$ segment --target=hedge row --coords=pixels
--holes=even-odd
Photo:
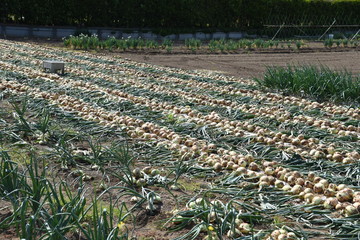
[[[23,0],[1,0],[0,9],[0,16],[1,22],[47,25],[63,25],[121,27],[154,28],[172,28],[231,29],[239,29],[260,28],[265,24],[280,24],[284,21],[288,24],[330,24],[335,17],[338,24],[360,24],[360,1],[342,0],[338,1],[322,0],[100,0]]]

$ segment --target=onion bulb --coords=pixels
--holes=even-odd
[[[353,196],[353,190],[349,189],[350,188],[346,188],[340,191],[336,194],[336,198],[341,202],[351,201]]]
[[[325,209],[334,209],[339,202],[338,202],[337,198],[331,197],[330,197],[326,199],[323,205]]]

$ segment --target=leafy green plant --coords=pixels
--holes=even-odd
[[[227,41],[225,45],[225,49],[228,51],[233,51],[238,49],[239,48],[237,43],[235,41],[231,40],[230,40],[228,41]]]
[[[41,133],[45,134],[49,132],[50,130],[50,112],[47,110],[43,110],[40,117],[39,122],[35,125],[36,129],[40,131]]]
[[[157,49],[159,46],[158,42],[153,40],[147,40],[146,43],[145,42],[147,48],[150,49]]]
[[[89,39],[89,45],[91,49],[97,49],[99,46],[101,42],[100,41],[98,37],[96,37],[98,36],[93,34]]]
[[[94,198],[91,204],[91,210],[90,221],[88,221],[84,224],[78,224],[79,231],[83,234],[85,239],[90,240],[106,240],[110,239],[119,240],[124,240],[128,239],[128,231],[126,227],[124,222],[126,214],[128,210],[125,203],[121,203],[121,206],[119,208],[118,214],[115,214],[114,204],[111,196],[109,202],[109,209],[103,207],[102,208],[98,198]],[[118,224],[115,223],[118,222]]]
[[[274,41],[275,48],[278,48],[280,42],[277,40]]]
[[[41,207],[41,202],[42,198],[45,194],[46,184],[47,186],[46,177],[46,171],[44,166],[41,171],[39,164],[39,161],[34,154],[31,154],[29,161],[29,162],[26,166],[26,172],[28,175],[28,183],[24,184],[23,184],[22,188],[26,191],[27,198],[29,198],[29,204],[34,214],[39,212]],[[45,166],[44,162],[43,160],[42,165]]]
[[[71,187],[64,181],[60,182],[58,185],[49,181],[48,181],[46,185],[46,193],[44,201],[46,201],[47,208],[42,210],[40,215],[44,225],[46,232],[43,234],[42,239],[63,239],[64,236],[76,226],[80,219],[85,216],[85,212],[86,200],[84,196],[84,185],[80,183],[79,187],[75,193],[73,193]]]
[[[168,45],[165,49],[167,53],[171,53],[173,51],[173,47],[169,46]]]
[[[91,49],[99,49],[97,48],[106,49],[110,51],[117,49],[121,49],[124,51],[128,49],[134,49],[134,50],[147,48],[151,49],[158,48],[158,43],[153,40],[145,40],[140,38],[136,39],[132,38],[124,39],[117,39],[114,37],[110,37],[102,42],[96,35],[84,35],[80,34],[79,36],[70,36],[67,38],[63,38],[63,42],[65,47],[71,47],[74,49],[82,49],[86,50]],[[170,44],[172,42],[167,42],[166,44]]]
[[[245,44],[248,49],[251,49],[254,44],[254,42],[250,40],[247,40]]]
[[[107,149],[108,160],[114,164],[114,168],[113,166],[111,170],[110,168],[109,170],[112,175],[116,177],[128,187],[133,188],[137,187],[136,186],[136,180],[133,174],[134,164],[134,159],[130,152],[128,147],[118,143],[119,144],[114,144],[114,145]]]
[[[25,115],[28,109],[28,100],[26,96],[25,98],[23,98],[19,104],[15,102],[11,102],[11,104],[15,112],[15,117],[18,121],[17,128],[17,130],[24,133],[25,138],[30,135],[34,132],[34,130],[30,123],[28,121]]]
[[[190,38],[192,39],[186,39],[185,41],[185,45],[186,47],[194,52],[195,50],[200,48],[202,43],[201,44],[201,40],[197,39]]]
[[[269,47],[272,48],[274,46],[275,42],[271,40],[269,40],[268,43]]]
[[[215,40],[211,40],[208,45],[208,47],[211,52],[215,52],[217,49],[217,42]]]
[[[63,168],[67,168],[69,166],[67,165],[75,166],[77,163],[75,157],[72,153],[72,147],[69,141],[68,141],[70,137],[65,131],[59,138],[55,147],[56,152],[53,153],[60,158],[57,159],[59,159]]]
[[[127,40],[121,39],[119,40],[117,40],[116,44],[118,49],[123,49],[121,50],[126,51],[128,48]]]
[[[130,38],[126,40],[126,41],[128,48],[131,48],[135,50],[140,48],[141,50],[145,45],[145,43],[143,39],[140,38],[136,39]]]
[[[348,39],[343,39],[342,41],[343,47],[348,47],[349,41]]]
[[[16,164],[10,161],[10,157],[6,153],[2,152],[1,170],[5,170],[6,174],[1,171],[0,175],[1,181],[0,187],[4,198],[11,201],[15,210],[12,215],[1,222],[0,226],[6,224],[16,226],[19,231],[18,235],[25,239],[31,240],[41,236],[41,239],[63,239],[67,232],[71,230],[76,222],[83,212],[86,202],[83,196],[83,187],[79,188],[77,194],[73,195],[72,190],[66,182],[60,182],[58,189],[55,183],[50,182],[47,177],[44,161],[41,168],[37,158],[32,154],[24,172],[20,173]]]
[[[296,41],[295,44],[298,51],[303,45],[303,42],[301,41]]]
[[[104,43],[106,47],[110,52],[111,50],[112,52],[113,48],[118,48],[118,39],[117,41],[115,37],[111,37],[107,39],[106,39]]]
[[[260,39],[256,39],[254,42],[254,44],[256,47],[257,48],[262,48],[264,45],[264,40]]]
[[[18,235],[23,239],[30,240],[36,239],[36,235],[38,234],[37,229],[37,222],[39,219],[39,211],[34,212],[31,216],[28,216],[27,209],[28,211],[28,203],[31,202],[28,198],[24,198],[17,212],[15,212],[14,216],[16,216],[19,220],[19,231]]]
[[[71,47],[71,35],[68,39],[67,37],[62,38],[64,46],[67,47]]]
[[[82,34],[81,32],[81,34],[73,36],[71,34],[69,37],[65,38],[63,38],[63,42],[65,47],[71,47],[74,49],[86,49],[84,50],[93,49],[97,49],[100,45],[100,41],[97,35],[95,34],[92,35],[88,34]]]
[[[165,38],[162,43],[162,48],[165,49],[170,49],[172,50],[173,45],[173,41],[167,38]]]
[[[281,67],[268,67],[263,78],[261,79],[254,79],[262,86],[282,90],[294,94],[300,94],[302,93],[318,100],[330,100],[344,102],[355,101],[360,103],[360,84],[359,77],[354,77],[350,72],[335,72],[326,67],[306,66],[289,66],[285,68]]]
[[[5,199],[9,200],[15,208],[19,206],[21,193],[20,190],[24,181],[24,177],[19,171],[18,164],[12,161],[9,155],[6,151],[1,151],[0,154],[1,159],[0,160],[0,196]]]
[[[328,40],[327,38],[324,42],[324,46],[330,48],[333,46],[334,42],[334,40],[330,38]]]

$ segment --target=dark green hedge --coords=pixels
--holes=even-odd
[[[104,26],[108,27],[165,28],[240,29],[258,28],[266,24],[280,24],[284,22],[288,24],[330,24],[335,17],[338,24],[360,24],[360,1],[335,1],[315,0],[311,1],[305,0],[45,0],[0,0],[0,14],[1,22],[48,25]]]

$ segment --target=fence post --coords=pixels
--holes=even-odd
[[[32,26],[28,26],[28,33],[29,35],[28,36],[29,38],[33,38],[33,27]]]
[[[275,34],[271,40],[274,40],[277,35],[284,26],[285,24],[284,22],[279,28],[278,30]]]
[[[323,35],[320,36],[318,40],[320,40],[331,28],[336,22],[336,20],[335,18],[333,22],[329,27],[323,34]]]
[[[6,26],[5,25],[1,25],[3,36],[6,40]]]
[[[57,39],[57,28],[56,27],[52,27],[52,37],[53,39]]]
[[[360,30],[360,29],[359,29],[350,40],[351,41],[359,34]]]

